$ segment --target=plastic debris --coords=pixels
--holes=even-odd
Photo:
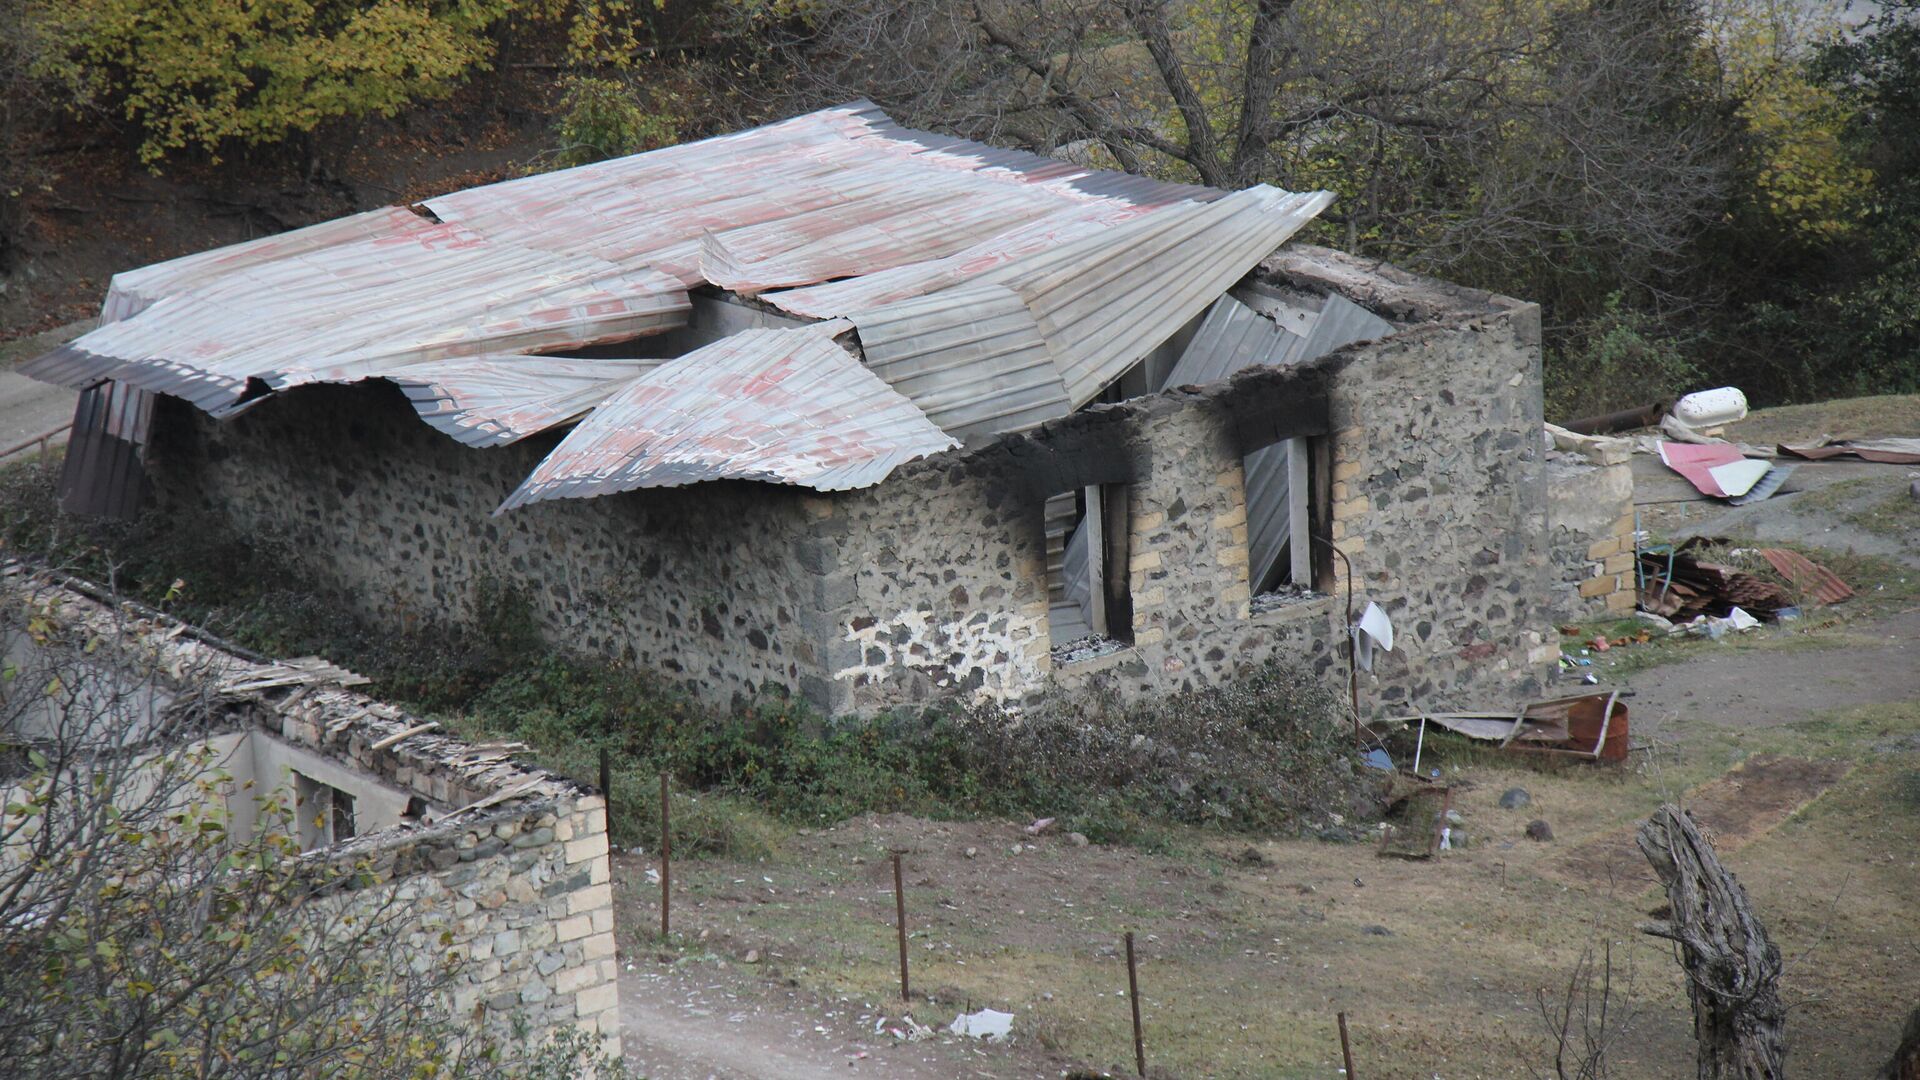
[[[1394,765],[1390,757],[1384,749],[1375,747],[1362,756],[1362,763],[1367,767],[1386,772],[1394,772]]]
[[[1013,1014],[986,1008],[971,1014],[963,1013],[958,1015],[949,1029],[952,1034],[992,1041],[1002,1041],[1010,1036]]]

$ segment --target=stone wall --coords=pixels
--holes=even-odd
[[[983,450],[910,464],[881,486],[836,501],[827,522],[838,545],[834,618],[842,633],[828,648],[837,709],[866,711],[958,692],[1015,703],[1053,686],[1072,691],[1100,685],[1127,697],[1217,684],[1273,657],[1301,660],[1344,686],[1345,565],[1322,553],[1318,595],[1253,611],[1248,585],[1247,528],[1241,461],[1250,446],[1243,414],[1250,402],[1325,397],[1328,407],[1316,446],[1322,474],[1323,527],[1352,565],[1354,605],[1377,601],[1397,624],[1397,648],[1362,679],[1362,706],[1371,711],[1510,700],[1534,691],[1555,654],[1547,605],[1537,308],[1518,305],[1354,346],[1300,369],[1251,371],[1216,386],[1176,390],[1068,417]],[[1123,481],[1128,485],[1131,645],[1095,659],[1056,665],[1048,647],[1040,511],[1050,490]]]
[[[954,695],[1018,703],[1055,686],[1072,692],[1099,683],[1128,696],[1212,684],[1274,656],[1298,658],[1344,683],[1345,568],[1325,546],[1329,539],[1352,563],[1355,602],[1378,601],[1396,620],[1402,645],[1367,682],[1370,709],[1510,699],[1533,690],[1552,653],[1542,461],[1537,308],[1370,266],[1322,249],[1291,250],[1264,269],[1290,288],[1340,292],[1412,328],[1284,371],[1256,370],[1207,388],[1179,388],[1065,416],[1028,433],[910,463],[875,488],[822,495],[773,485],[717,483],[536,505],[495,517],[490,512],[557,440],[551,434],[499,449],[467,448],[428,428],[386,384],[300,388],[220,424],[174,401],[157,411],[150,470],[164,505],[219,516],[241,534],[277,541],[295,563],[389,625],[470,618],[490,581],[523,590],[550,640],[662,671],[717,706],[775,687],[793,690],[827,712],[869,711]],[[1042,509],[1046,496],[1089,484],[1126,485],[1131,644],[1093,660],[1056,667],[1049,650]],[[1275,606],[1250,604],[1242,456],[1285,435],[1310,435],[1319,492],[1316,595]]]
[[[1635,521],[1632,471],[1624,459],[1601,464],[1583,455],[1548,451],[1548,542],[1552,565],[1552,613],[1557,620],[1571,622],[1599,618],[1630,617],[1637,604]]]
[[[162,507],[215,520],[240,535],[276,546],[314,582],[331,586],[363,615],[395,628],[472,621],[486,590],[503,585],[523,592],[548,639],[664,672],[725,705],[766,685],[801,687],[819,685],[824,670],[816,650],[820,628],[804,621],[817,604],[819,553],[809,539],[817,500],[777,485],[724,482],[591,499],[542,502],[494,517],[492,512],[559,440],[552,433],[494,449],[467,448],[421,422],[399,389],[379,382],[303,388],[270,399],[228,422],[217,422],[174,398],[160,399],[148,467]]]
[[[138,669],[214,685],[222,713],[238,722],[240,736],[259,731],[425,803],[423,821],[374,831],[303,856],[318,861],[366,865],[373,875],[328,902],[382,908],[397,900],[409,923],[399,947],[416,951],[415,970],[428,970],[451,954],[457,961],[445,1005],[457,1019],[507,1038],[523,1020],[536,1045],[560,1027],[575,1027],[601,1037],[606,1052],[618,1056],[620,1040],[610,867],[604,797],[578,783],[444,734],[401,710],[338,685],[339,669],[309,667],[305,673],[248,661],[182,632],[180,623],[114,611],[76,590],[23,576],[4,587],[58,593],[60,617],[85,621],[96,640],[116,643],[99,654],[107,664],[115,649],[133,649]],[[276,787],[284,778],[254,777],[257,793]]]

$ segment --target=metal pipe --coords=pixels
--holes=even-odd
[[[0,461],[37,445],[39,453],[44,457],[51,439],[72,428],[72,421],[41,433],[0,451]]]

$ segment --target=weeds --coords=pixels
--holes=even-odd
[[[658,834],[658,775],[673,777],[676,850],[740,857],[768,855],[791,827],[836,822],[857,814],[898,811],[933,816],[1048,816],[1094,840],[1155,844],[1167,824],[1266,832],[1289,830],[1307,811],[1339,806],[1368,814],[1374,806],[1338,726],[1339,703],[1306,672],[1275,665],[1228,686],[1129,705],[1098,696],[1058,697],[1025,709],[944,707],[872,717],[827,717],[783,693],[771,692],[731,713],[709,709],[657,674],[603,658],[571,655],[545,642],[526,597],[499,582],[481,582],[464,623],[392,633],[360,621],[344,598],[311,590],[293,554],[235,540],[215,521],[152,516],[121,526],[80,523],[58,514],[48,471],[0,470],[0,538],[9,550],[33,552],[206,627],[248,648],[272,655],[323,655],[375,680],[382,697],[436,717],[469,737],[520,739],[549,768],[596,783],[602,750],[611,762],[614,843],[651,845]]]

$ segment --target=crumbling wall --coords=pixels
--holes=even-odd
[[[444,1004],[456,1018],[510,1039],[522,1022],[536,1046],[560,1028],[574,1027],[603,1038],[605,1052],[618,1056],[620,1037],[609,849],[604,797],[581,784],[519,761],[502,749],[471,744],[433,730],[437,725],[338,685],[339,669],[308,666],[297,669],[254,663],[181,632],[181,624],[114,609],[64,585],[22,575],[4,587],[57,594],[59,618],[80,620],[96,640],[114,643],[99,652],[102,664],[134,662],[176,689],[190,679],[241,726],[217,740],[229,748],[250,734],[264,733],[325,762],[421,800],[418,819],[315,850],[302,858],[357,868],[322,900],[346,910],[396,912],[405,918],[404,935],[395,944],[415,971],[432,971],[452,956],[457,960]],[[276,777],[253,777],[258,793],[277,785]]]
[[[431,963],[448,954],[463,961],[447,997],[450,1012],[506,1038],[522,1020],[536,1044],[567,1025],[604,1038],[603,1049],[617,1057],[620,1037],[610,866],[604,798],[577,785],[447,737],[422,733],[393,746],[378,746],[384,738],[414,726],[413,716],[340,690],[302,695],[288,705],[268,705],[256,716],[261,728],[430,800],[431,826],[379,832],[325,851],[327,857],[370,860],[381,876],[363,902],[399,901],[415,920],[404,944]],[[489,807],[495,796],[520,794]]]
[[[1550,451],[1547,469],[1548,499],[1548,542],[1551,561],[1553,614],[1557,620],[1572,622],[1596,618],[1619,618],[1632,615],[1637,599],[1635,524],[1632,471],[1624,459],[1599,464],[1582,455]]]
[[[496,517],[491,513],[559,440],[551,433],[499,448],[467,448],[421,422],[400,391],[383,382],[303,388],[268,400],[229,421],[219,422],[172,398],[157,408],[149,469],[163,508],[210,517],[238,535],[278,546],[294,564],[288,570],[334,588],[364,616],[400,630],[430,622],[472,622],[485,589],[505,586],[523,592],[545,637],[574,649],[624,659],[683,681],[723,706],[768,684],[791,688],[819,682],[824,670],[802,613],[815,607],[820,562],[810,540],[809,500],[792,488],[735,482],[534,504]]]

